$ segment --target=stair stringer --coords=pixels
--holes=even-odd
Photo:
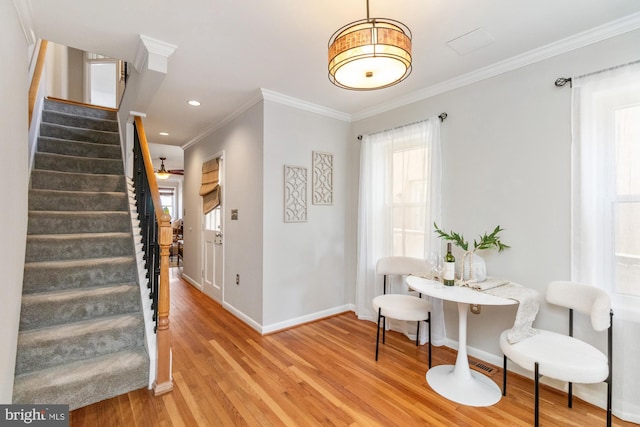
[[[132,180],[127,177],[127,191],[129,202],[131,225],[138,277],[145,328],[145,346],[150,360],[149,367],[149,381],[148,388],[151,389],[156,379],[157,369],[157,336],[155,332],[155,323],[153,319],[154,313],[152,306],[152,301],[149,295],[147,272],[145,266],[144,253],[142,243],[142,234],[135,198],[135,191]]]

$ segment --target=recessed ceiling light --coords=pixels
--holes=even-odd
[[[169,133],[167,132],[159,132],[159,135],[165,136],[169,136]]]
[[[192,100],[188,101],[188,104],[194,106],[200,106],[200,102],[199,102],[195,100]]]

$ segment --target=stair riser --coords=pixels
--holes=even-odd
[[[65,239],[35,236],[28,236],[26,248],[26,262],[98,258],[130,256],[132,248],[132,240],[130,235],[123,235],[125,236],[86,238],[82,239],[74,238],[63,238]]]
[[[108,192],[124,191],[126,183],[125,177],[121,175],[101,175],[89,174],[69,173],[53,171],[33,170],[31,180],[31,185],[33,189],[47,189],[67,191],[85,191]]]
[[[128,212],[73,214],[50,212],[43,212],[33,211],[29,213],[28,234],[59,234],[100,232],[130,232],[130,220]]]
[[[140,309],[139,300],[139,289],[135,286],[130,286],[126,292],[120,292],[107,295],[80,297],[67,301],[53,303],[47,300],[40,300],[33,302],[27,299],[23,299],[20,327],[21,332],[43,327],[48,327],[61,324],[84,321],[97,318],[136,312]]]
[[[34,160],[34,169],[50,170],[63,172],[123,175],[123,166],[121,160],[89,158],[82,158],[46,153],[35,153]]]
[[[61,192],[41,190],[32,190],[29,195],[29,210],[42,211],[125,211],[128,207],[128,199],[127,195],[123,193],[117,194],[84,193],[72,192]]]
[[[72,104],[53,101],[49,100],[45,100],[43,110],[46,111],[53,111],[62,112],[68,114],[73,114],[81,116],[109,120],[117,120],[117,113],[114,111]]]
[[[142,318],[126,316],[127,324],[122,324],[119,318],[114,318],[114,325],[106,330],[91,330],[86,322],[87,330],[65,337],[31,339],[29,332],[19,334],[16,367],[16,375],[22,374],[63,364],[100,356],[132,347],[144,346],[144,323]]]
[[[112,357],[106,356],[99,359],[97,363],[91,363],[84,367],[81,362],[72,363],[69,368],[72,372],[54,372],[47,370],[42,375],[38,372],[30,373],[16,377],[13,393],[13,402],[24,404],[42,403],[53,404],[69,404],[72,410],[135,390],[148,387],[148,357],[141,350],[134,353],[130,351],[117,353]]]
[[[85,128],[104,131],[114,132],[118,132],[118,122],[114,120],[109,120],[80,116],[57,111],[44,110],[42,116],[42,122],[80,128]]]
[[[49,265],[25,264],[23,284],[23,294],[54,291],[106,285],[137,280],[135,261],[133,257],[125,262],[96,262],[94,266],[58,265]]]
[[[48,123],[41,123],[40,136],[56,138],[77,141],[119,145],[120,143],[120,137],[118,132],[110,132],[88,129],[65,126]]]
[[[38,152],[42,152],[74,156],[94,158],[117,159],[121,159],[121,151],[120,146],[107,144],[88,143],[84,142],[65,140],[46,137],[40,137],[38,140]]]

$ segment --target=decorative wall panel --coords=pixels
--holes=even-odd
[[[284,165],[284,222],[303,222],[307,221],[307,168],[301,167]]]
[[[312,155],[313,175],[312,203],[316,205],[333,205],[333,154],[313,151]]]

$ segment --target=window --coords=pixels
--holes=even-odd
[[[640,170],[638,166],[640,162],[640,62],[574,80],[573,95],[573,185],[572,276],[573,280],[601,287],[610,294],[616,315],[640,319]]]
[[[406,141],[407,148],[394,149],[390,158],[391,182],[391,192],[389,196],[387,207],[391,209],[393,239],[391,255],[398,256],[407,256],[425,258],[424,250],[425,244],[425,214],[427,179],[428,168],[425,164],[428,155],[427,150],[424,146],[411,146],[420,141]]]
[[[162,206],[166,213],[167,211],[173,220],[177,219],[177,216],[175,214],[175,202],[174,189],[165,187],[159,187],[159,192]]]
[[[613,290],[616,294],[640,297],[640,167],[640,109],[640,105],[617,108],[614,114],[615,126],[615,192],[613,200],[613,219],[611,227],[614,231],[614,271]]]

